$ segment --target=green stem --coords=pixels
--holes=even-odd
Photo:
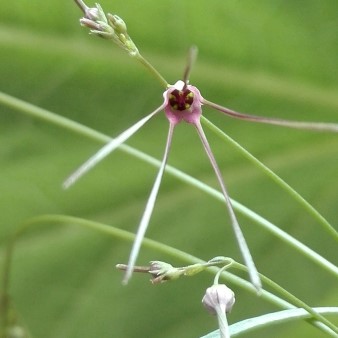
[[[271,170],[256,158],[244,148],[207,119],[202,116],[202,122],[221,139],[233,147],[252,163],[261,170],[278,185],[282,188],[295,200],[311,215],[323,226],[326,231],[328,231],[338,242],[338,233],[324,217],[308,202],[297,192],[289,185]]]
[[[216,308],[216,310],[218,321],[219,330],[220,334],[220,338],[230,338],[229,327],[227,319],[226,314],[222,312],[219,305],[217,305]]]
[[[78,134],[94,140],[98,142],[105,143],[109,142],[111,138],[90,128],[68,119],[6,94],[0,92],[0,103],[31,116],[59,126]],[[235,210],[256,223],[258,225],[289,245],[324,269],[338,277],[338,268],[333,264],[308,247],[256,213],[235,201],[231,200]],[[221,193],[200,181],[167,164],[165,171],[183,182],[201,190],[218,200],[224,203],[224,198]],[[119,149],[128,154],[158,168],[159,168],[162,162],[132,147],[122,144]]]
[[[138,53],[133,57],[136,57],[139,62],[145,66],[147,70],[151,72],[151,73],[161,84],[163,86],[166,88],[170,85],[168,83],[160,73],[139,53]]]
[[[338,331],[338,327],[337,327],[323,316],[319,314],[311,307],[273,281],[260,273],[260,277],[265,286],[269,286],[291,304],[292,304],[292,307],[296,307],[305,309],[308,313],[312,315],[313,318],[309,319],[312,323],[314,325],[328,333],[333,337],[337,337]],[[247,271],[247,267],[235,261],[232,265],[233,268],[243,271]]]
[[[233,324],[229,326],[231,337],[237,337],[243,334],[249,335],[247,334],[254,330],[270,327],[270,329],[277,324],[288,323],[292,321],[304,319],[308,319],[312,316],[303,309],[294,308],[292,309],[283,310],[276,312],[270,313],[242,320]],[[325,315],[338,315],[338,307],[316,307],[312,309],[319,313]],[[219,330],[216,330],[199,338],[219,338]],[[333,336],[337,338],[337,335]]]
[[[32,226],[57,224],[55,225],[73,224],[105,234],[126,241],[133,242],[135,237],[133,233],[100,223],[74,217],[61,215],[42,215],[28,220],[22,224],[15,233],[12,239],[7,246],[5,261],[3,273],[4,281],[0,295],[2,300],[4,294],[8,299],[9,291],[10,269],[12,265],[13,254],[15,245],[19,237]],[[338,332],[336,327],[325,318],[315,312],[306,304],[294,296],[266,277],[261,275],[262,281],[279,292],[287,301],[263,289],[260,293],[261,298],[281,308],[286,309],[292,308],[296,305],[303,308],[313,315],[313,317],[325,325],[315,322],[311,323],[323,330],[329,327],[336,332]],[[206,263],[206,262],[194,256],[156,241],[145,238],[143,241],[143,245],[148,248],[153,250],[180,260],[189,264]],[[252,284],[241,278],[223,269],[222,276],[225,280],[257,296],[257,290]],[[232,266],[236,268],[245,271],[246,267],[236,262],[232,262]],[[2,310],[1,315],[6,317],[9,310],[9,301]],[[211,267],[206,270],[215,274],[220,270],[216,267]]]
[[[2,283],[0,291],[0,338],[3,331],[4,337],[6,337],[5,333],[7,328],[10,326],[11,319],[10,316],[11,310],[10,312],[11,307],[9,291],[9,282],[10,274],[11,262],[13,255],[15,240],[11,239],[8,244],[6,249],[4,262],[3,269]]]
[[[74,0],[75,2],[85,15],[87,8],[88,10],[88,6],[86,5],[85,4],[82,0]]]

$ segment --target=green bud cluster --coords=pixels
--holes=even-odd
[[[131,56],[135,56],[139,54],[139,52],[136,46],[130,37],[127,32],[127,27],[125,22],[119,16],[115,15],[109,13],[105,14],[102,8],[99,4],[96,4],[96,7],[90,8],[86,7],[84,12],[85,16],[82,18],[80,20],[81,25],[89,28],[91,33],[107,40],[111,40],[121,48],[127,52]]]

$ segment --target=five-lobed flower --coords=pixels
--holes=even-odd
[[[160,168],[146,205],[132,248],[124,280],[125,284],[129,279],[133,271],[140,248],[153,211],[160,185],[167,161],[169,153],[175,126],[183,121],[195,127],[218,180],[230,218],[231,223],[242,255],[249,272],[250,278],[254,286],[259,290],[261,286],[260,278],[233,209],[230,198],[222,178],[221,172],[217,164],[200,122],[200,118],[202,114],[202,105],[206,105],[231,117],[254,122],[270,124],[293,128],[325,131],[338,132],[338,124],[328,123],[320,123],[293,121],[249,115],[237,112],[207,100],[203,98],[200,92],[196,87],[189,84],[189,77],[192,65],[197,53],[197,48],[190,48],[188,63],[183,76],[183,80],[179,80],[173,85],[169,85],[153,66],[140,55],[137,48],[128,35],[124,21],[116,15],[104,15],[101,7],[97,5],[96,9],[90,9],[80,0],[75,0],[85,14],[85,18],[80,22],[90,28],[91,32],[101,36],[110,38],[130,55],[135,57],[153,73],[166,88],[163,94],[164,101],[159,107],[113,139],[90,158],[71,175],[64,183],[64,187],[67,188],[99,162],[129,138],[154,116],[163,110],[169,122],[169,129],[164,153]],[[114,31],[110,37],[110,29]],[[97,24],[100,30],[96,30]]]

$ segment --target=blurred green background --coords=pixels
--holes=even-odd
[[[129,33],[142,52],[171,84],[182,76],[188,47],[195,43],[199,49],[199,56],[190,80],[207,99],[239,111],[260,115],[307,121],[338,122],[338,4],[337,0],[277,1],[172,0],[168,1],[105,0],[100,3],[105,10],[119,15],[127,22]],[[74,225],[37,227],[22,236],[16,249],[11,280],[11,292],[22,323],[28,327],[33,337],[127,337],[198,337],[217,328],[217,321],[202,308],[201,301],[205,289],[212,284],[212,275],[204,274],[153,287],[146,276],[134,276],[127,288],[121,285],[121,273],[115,270],[115,263],[126,263],[131,245]],[[110,43],[90,36],[78,23],[81,13],[72,0],[19,0],[14,2],[2,1],[0,13],[0,90],[110,135],[114,136],[161,104],[163,90],[147,71]],[[62,191],[61,183],[74,169],[98,149],[101,145],[76,134],[0,105],[0,223],[1,265],[7,239],[22,222],[33,216],[55,213],[76,216],[101,222],[135,232],[157,170],[121,152],[117,151],[68,191]],[[338,136],[260,125],[234,120],[205,108],[204,115],[211,120],[282,177],[311,203],[337,228],[338,178]],[[218,255],[230,256],[241,261],[223,205],[201,192],[165,175],[147,236],[207,260]],[[337,264],[337,244],[315,220],[285,193],[233,149],[205,130],[232,197],[260,214]],[[271,235],[239,217],[258,269],[312,306],[338,305],[337,279]],[[193,128],[182,123],[176,130],[169,163],[217,188],[216,180]],[[127,143],[158,158],[162,157],[168,125],[161,113]],[[279,309],[234,286],[237,302],[229,318],[230,323]],[[303,321],[250,333],[246,337],[325,337],[322,333]],[[152,250],[143,249],[137,262],[144,265],[150,260],[172,260]]]

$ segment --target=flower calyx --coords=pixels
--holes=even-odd
[[[170,122],[176,124],[182,121],[193,124],[199,123],[198,122],[202,113],[202,109],[201,108],[203,99],[199,91],[196,87],[186,84],[180,80],[173,85],[168,87],[168,89],[163,94],[165,101],[165,105],[164,109],[167,117]]]

